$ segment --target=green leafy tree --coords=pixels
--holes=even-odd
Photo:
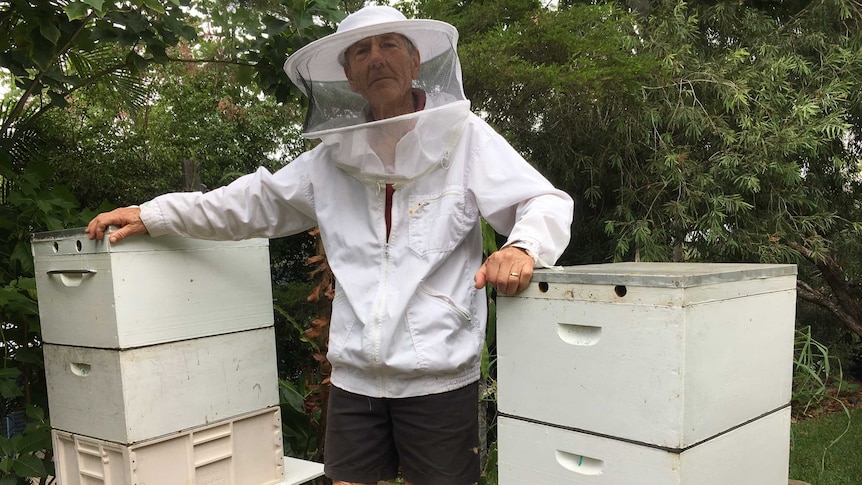
[[[214,63],[170,63],[148,70],[142,81],[148,91],[146,104],[135,112],[118,109],[114,93],[102,87],[92,86],[70,97],[68,108],[50,113],[41,120],[42,131],[50,135],[52,149],[45,157],[56,169],[55,176],[69,187],[85,207],[98,207],[104,200],[115,206],[135,204],[169,191],[216,188],[263,165],[274,172],[298,154],[305,146],[299,135],[302,116],[294,105],[279,105],[270,97],[262,97],[260,92],[236,82],[236,66]]]
[[[631,183],[624,193],[626,205],[650,209],[634,216],[618,209],[609,232],[617,237],[617,256],[634,247],[666,259],[670,242],[684,251],[683,257],[705,260],[729,260],[800,263],[799,297],[828,309],[834,317],[857,335],[862,335],[862,313],[858,304],[859,226],[858,193],[859,115],[859,25],[862,15],[856,2],[835,1],[756,2],[752,4],[659,2],[654,7],[648,28],[649,48],[659,56],[667,70],[663,82],[649,85],[647,118],[662,128],[651,140],[650,177],[655,184],[644,189],[647,179]],[[650,231],[645,244],[636,243],[638,227]]]
[[[354,4],[337,0],[256,0],[249,2],[238,2],[227,0],[193,0],[193,6],[205,21],[206,39],[199,45],[214,44],[218,49],[207,52],[194,52],[189,56],[176,57],[175,60],[190,61],[224,62],[245,67],[239,70],[240,79],[249,81],[253,80],[260,89],[280,102],[302,102],[301,92],[288,80],[282,69],[286,56],[305,45],[334,31],[334,27],[345,15],[341,4]]]
[[[5,257],[0,273],[0,325],[3,359],[0,369],[0,417],[24,421],[24,430],[6,429],[0,441],[0,485],[29,484],[32,477],[44,483],[53,473],[50,451],[50,431],[45,414],[44,372],[41,359],[38,315],[29,246],[29,233],[81,224],[78,204],[68,191],[51,183],[50,168],[40,159],[47,149],[35,124],[51,108],[67,106],[67,96],[86,86],[102,82],[122,92],[137,71],[153,60],[164,60],[165,49],[183,37],[193,37],[194,32],[180,21],[183,14],[179,4],[148,1],[121,5],[102,2],[38,2],[0,1],[0,68],[11,77],[14,90],[0,103],[0,251]],[[133,92],[123,100],[127,105],[135,105],[136,99]]]
[[[184,38],[193,39],[196,31],[182,22],[184,15],[179,0],[164,2],[145,0],[120,5],[101,1],[70,1],[32,3],[17,1],[0,1],[0,30],[5,34],[0,41],[0,66],[9,71],[21,93],[11,109],[3,115],[1,133],[4,140],[13,140],[28,127],[28,123],[52,107],[67,105],[66,97],[77,89],[98,82],[110,83],[121,92],[134,73],[153,61],[162,62],[167,60],[166,49]],[[136,100],[133,91],[126,101],[133,105]],[[35,102],[39,108],[28,112],[27,107]]]
[[[645,52],[636,31],[637,20],[632,14],[611,4],[588,5],[550,10],[533,0],[508,0],[504,2],[467,1],[456,5],[448,2],[426,1],[418,3],[422,14],[449,21],[460,29],[459,52],[464,72],[465,90],[474,107],[554,183],[576,198],[576,217],[574,239],[563,263],[604,261],[609,259],[613,242],[603,231],[603,214],[609,209],[617,183],[611,164],[621,165],[620,153],[632,147],[624,141],[630,134],[627,122],[643,109],[642,86],[651,81],[660,67],[655,57]]]
[[[685,2],[674,0],[643,2],[562,2],[556,11],[527,0],[498,2],[417,2],[419,12],[453,22],[461,31],[465,87],[475,106],[542,171],[577,199],[575,238],[564,263],[627,260],[658,261],[736,261],[800,263],[799,297],[821,306],[853,333],[862,336],[862,310],[859,289],[859,176],[860,10],[858,2],[839,0],[780,2]]]
[[[40,353],[39,329],[29,249],[30,232],[79,226],[91,217],[78,207],[95,207],[107,199],[110,205],[134,203],[165,191],[202,184],[213,188],[262,164],[275,168],[304,144],[297,139],[297,106],[278,106],[272,99],[261,95],[261,89],[283,102],[297,100],[298,94],[280,70],[286,54],[330,30],[343,15],[334,1],[221,2],[174,0],[148,0],[111,4],[99,0],[63,1],[48,3],[0,2],[0,72],[10,79],[13,90],[0,107],[0,228],[3,236],[0,250],[8,254],[9,267],[0,294],[4,359],[0,375],[0,417],[23,411],[28,421],[24,434],[0,439],[0,484],[25,483],[27,477],[46,477],[52,474]],[[277,261],[281,281],[294,264]],[[183,161],[190,170],[179,169]],[[67,184],[81,200],[76,200]]]

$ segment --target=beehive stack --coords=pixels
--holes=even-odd
[[[498,382],[499,484],[504,485],[545,484],[614,485],[779,485],[787,484],[795,306],[795,265],[634,263],[619,263],[537,271],[529,288],[519,296],[498,300]]]
[[[267,240],[217,242],[167,237],[135,237],[116,245],[89,240],[81,229],[36,234],[32,239],[57,475],[62,485],[105,484],[194,484],[268,485],[283,482],[284,473]]]

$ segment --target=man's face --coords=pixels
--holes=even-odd
[[[346,63],[344,70],[352,90],[363,96],[369,103],[373,110],[384,106],[401,103],[408,99],[412,103],[411,89],[413,80],[418,76],[420,63],[418,50],[412,49],[405,38],[399,34],[387,33],[362,39],[348,48],[345,54]]]

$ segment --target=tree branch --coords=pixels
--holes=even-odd
[[[237,59],[219,59],[215,58],[197,59],[190,59],[175,57],[169,57],[168,59],[173,62],[196,63],[210,63],[230,65],[245,66],[252,67],[256,66],[256,63],[253,63]]]
[[[105,77],[113,73],[122,69],[127,66],[128,62],[124,62],[106,68],[98,72],[86,79],[81,83],[70,88],[62,93],[60,94],[64,97],[68,96],[74,92],[85,87],[93,84]],[[49,102],[41,107],[36,113],[31,116],[27,122],[22,125],[21,129],[26,129],[30,125],[32,121],[37,119],[43,113],[54,106],[54,102]]]
[[[34,91],[41,83],[41,81],[47,73],[48,69],[39,72],[19,99],[0,129],[0,133],[6,133],[22,110],[23,110],[27,100],[32,96]],[[64,46],[56,52],[53,58],[49,64],[49,68],[54,65],[61,56],[69,49],[76,38],[85,28],[88,22],[93,16],[95,12],[91,12],[88,16],[84,18],[79,27],[70,37]]]
[[[823,308],[831,313],[849,329],[858,334],[862,334],[862,326],[849,314],[843,310],[841,306],[827,296],[815,290],[805,283],[797,280],[797,296],[802,299]]]
[[[857,296],[848,283],[842,267],[835,259],[825,255],[818,256],[800,244],[789,240],[788,246],[799,252],[803,257],[813,263],[820,270],[826,284],[830,289],[833,295],[826,295],[802,281],[797,281],[798,296],[827,310],[837,318],[850,330],[862,337],[862,307]]]

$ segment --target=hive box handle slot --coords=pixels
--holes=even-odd
[[[90,374],[91,368],[91,364],[79,363],[70,363],[70,369],[73,374],[80,377],[86,377]]]
[[[81,284],[85,277],[96,274],[96,270],[84,269],[79,270],[50,270],[46,272],[50,276],[59,276],[61,282],[68,287],[76,287]]]
[[[556,450],[556,459],[558,463],[568,470],[585,475],[599,475],[603,473],[603,468],[604,462],[601,460],[559,450]]]
[[[561,340],[571,345],[582,346],[589,346],[596,345],[600,339],[602,332],[602,327],[585,325],[562,323],[558,323],[557,328],[557,333]]]

